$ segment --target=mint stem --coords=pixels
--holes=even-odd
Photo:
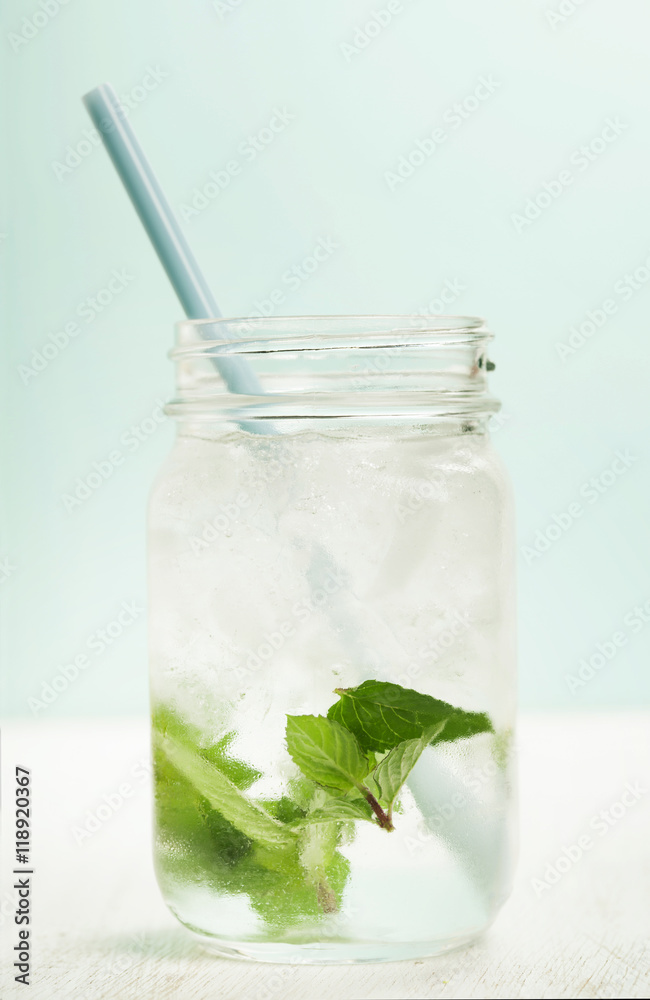
[[[325,880],[318,882],[317,891],[317,896],[318,902],[324,914],[329,914],[338,912],[338,904],[336,896]]]
[[[378,820],[380,827],[387,830],[389,832],[394,830],[394,828],[390,815],[384,811],[376,799],[368,789],[364,787],[363,792],[367,802],[369,803]]]

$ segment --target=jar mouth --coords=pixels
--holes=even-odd
[[[492,338],[483,318],[468,316],[388,315],[362,315],[242,317],[184,320],[176,324],[176,345],[168,355],[174,360],[187,353],[206,350],[222,356],[293,351],[313,351],[349,349],[366,350],[376,348],[478,343]]]
[[[191,419],[220,419],[248,425],[252,421],[319,418],[428,419],[488,415],[499,408],[499,402],[487,393],[487,348],[493,336],[482,318],[463,316],[389,315],[381,316],[339,315],[333,316],[245,317],[186,320],[176,325],[176,345],[169,354],[177,369],[177,397],[167,408],[168,414]]]

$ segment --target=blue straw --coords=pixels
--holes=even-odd
[[[193,319],[208,319],[221,317],[221,313],[176,218],[132,129],[117,95],[110,84],[105,83],[86,94],[83,101],[165,270],[188,318]],[[229,390],[236,394],[262,395],[262,388],[254,372],[243,358],[213,356],[213,361]],[[269,426],[259,426],[256,430],[269,433]],[[253,425],[246,423],[246,430],[254,429]]]

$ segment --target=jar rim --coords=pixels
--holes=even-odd
[[[182,320],[176,324],[176,346],[169,352],[172,359],[197,350],[226,355],[236,354],[334,350],[354,348],[415,347],[471,344],[493,339],[482,317],[409,314],[355,314],[328,315],[224,317]]]
[[[255,316],[250,317],[188,320],[176,324],[176,346],[169,352],[177,371],[177,398],[166,408],[169,414],[210,418],[216,414],[239,423],[295,418],[410,417],[432,418],[489,413],[498,408],[498,402],[489,395],[486,376],[491,367],[486,353],[493,336],[481,317],[402,315]],[[231,392],[229,378],[239,386]]]

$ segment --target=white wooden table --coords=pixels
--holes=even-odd
[[[21,996],[34,1000],[167,1000],[207,1000],[213,998],[252,1000],[390,1000],[394,998],[503,998],[648,997],[650,989],[650,712],[604,715],[563,715],[523,717],[519,734],[521,789],[521,850],[515,893],[486,937],[474,946],[433,960],[350,967],[285,967],[220,960],[203,953],[168,913],[158,893],[151,865],[147,727],[144,721],[80,721],[10,724],[4,727],[2,775],[4,791],[1,911],[2,929],[2,1000]],[[14,862],[12,809],[14,765],[31,768],[34,805],[33,965],[29,990],[13,981],[11,949],[16,942],[15,893],[10,887]],[[587,835],[593,844],[579,860],[559,863],[565,870],[551,887],[541,885],[548,867]],[[116,809],[90,836],[82,836],[84,826],[107,794]]]

